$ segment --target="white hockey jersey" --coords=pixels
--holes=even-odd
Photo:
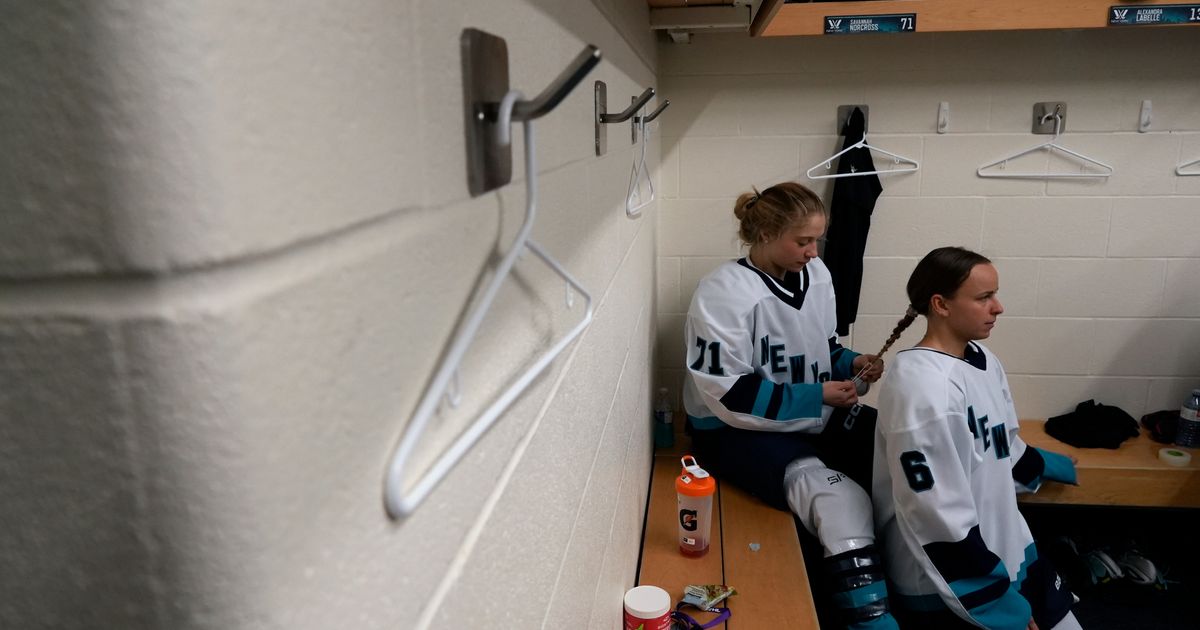
[[[855,353],[840,346],[835,335],[836,321],[834,294],[830,274],[820,259],[812,259],[800,273],[788,273],[782,283],[752,266],[747,257],[724,263],[701,281],[693,296],[685,327],[688,376],[685,380],[683,399],[690,423],[697,429],[711,429],[726,425],[753,430],[820,433],[833,409],[823,403],[822,382],[849,379]]]
[[[1063,465],[1064,456],[1028,448],[1018,435],[1018,421],[1005,374],[997,358],[983,346],[971,342],[962,359],[926,347],[898,352],[881,387],[874,459],[873,492],[876,526],[884,546],[885,567],[893,586],[892,605],[913,611],[951,611],[959,618],[985,628],[1023,630],[1031,619],[1030,600],[1055,608],[1046,614],[1053,620],[1061,619],[1069,605],[1069,593],[1032,593],[1045,586],[1026,579],[1032,567],[1039,576],[1044,574],[1029,528],[1017,508],[1015,482],[1026,489],[1036,489],[1043,477],[1074,481],[1073,467],[1048,474]],[[1061,590],[1061,583],[1051,571],[1048,588]]]

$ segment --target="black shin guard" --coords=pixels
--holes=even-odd
[[[824,562],[829,578],[834,601],[841,611],[848,627],[887,627],[891,618],[887,595],[886,583],[881,560],[875,546],[871,545],[826,558]]]

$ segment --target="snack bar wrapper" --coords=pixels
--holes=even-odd
[[[730,596],[736,594],[736,590],[728,585],[711,584],[707,585],[689,585],[685,587],[681,604],[692,606],[707,612],[718,612],[717,605]]]

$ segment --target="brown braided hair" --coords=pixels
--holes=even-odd
[[[904,316],[900,319],[890,335],[876,355],[881,358],[899,338],[902,334],[912,323],[916,318],[918,314],[914,308],[910,305],[906,310]]]

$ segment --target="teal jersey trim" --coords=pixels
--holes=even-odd
[[[783,396],[777,418],[781,420],[792,420],[802,418],[821,418],[823,410],[823,389],[820,383],[798,383],[784,386]]]
[[[1038,558],[1036,546],[1032,541],[1024,550],[1024,560],[1019,568],[1015,583],[1018,585],[1023,585],[1028,575],[1028,569]]]
[[[755,416],[760,417],[767,417],[767,413],[776,384],[769,380],[763,379],[760,383],[759,387],[751,413]]]
[[[1011,585],[1003,596],[988,603],[969,610],[970,617],[987,628],[995,630],[1024,630],[1032,617],[1032,610],[1030,604]]]
[[[992,586],[1001,581],[1007,584],[1009,582],[1007,570],[1003,562],[999,561],[987,575],[957,579],[949,585],[956,598],[961,599]]]
[[[853,367],[853,361],[861,354],[843,347],[835,350],[831,357],[831,378],[836,381],[851,379],[855,374]]]
[[[1015,630],[1026,628],[1033,612],[1028,602],[1022,597],[1008,578],[1008,572],[1003,562],[999,561],[987,576],[958,580],[950,585],[956,597],[966,606],[971,596],[999,583],[1003,583],[1007,587],[999,597],[968,607],[968,614],[985,628],[999,630],[1011,628]]]
[[[1032,616],[1031,606],[1016,589],[1014,584],[1008,581],[1007,570],[1002,562],[998,562],[991,572],[983,577],[958,580],[950,585],[955,597],[962,600],[1002,579],[1007,587],[1000,597],[968,609],[971,619],[988,628],[999,630],[1024,630]],[[907,595],[892,593],[891,599],[897,606],[906,610],[929,613],[950,609],[938,594],[915,595]],[[1031,552],[1036,557],[1036,552],[1026,548],[1027,560]],[[1024,564],[1021,571],[1025,571]]]
[[[1035,447],[1038,452],[1042,455],[1044,462],[1043,478],[1073,485],[1078,485],[1077,476],[1075,466],[1069,457],[1061,454]]]

